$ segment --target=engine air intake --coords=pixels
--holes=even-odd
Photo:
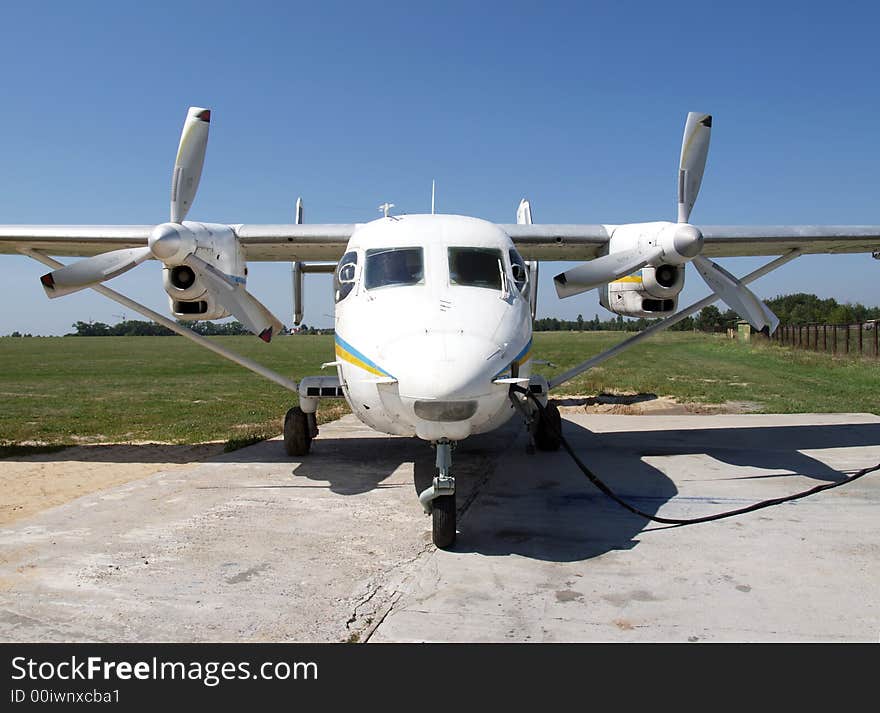
[[[644,298],[642,301],[642,308],[644,312],[669,312],[674,310],[675,306],[675,301],[671,299],[658,299]]]

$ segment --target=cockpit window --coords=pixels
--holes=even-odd
[[[334,284],[335,302],[339,302],[349,295],[353,288],[355,283],[358,257],[357,252],[353,251],[345,254],[339,262],[336,270],[334,274]]]
[[[523,259],[515,249],[510,249],[509,254],[514,281],[517,288],[522,293],[527,281],[527,271],[525,263]]]
[[[424,278],[423,257],[422,247],[408,247],[406,248],[391,248],[371,249],[366,252],[366,270],[365,285],[367,289],[371,289],[388,286],[411,285],[422,283]]]
[[[449,271],[451,284],[456,285],[482,287],[498,290],[502,290],[502,281],[503,265],[501,251],[496,249],[467,247],[450,247],[448,251]]]

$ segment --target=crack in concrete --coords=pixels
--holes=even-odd
[[[358,610],[369,602],[383,586],[380,584],[372,588],[372,589],[367,596],[356,603],[350,617],[346,622],[346,629],[349,630],[351,626],[358,618]]]
[[[412,578],[414,572],[410,570],[391,591],[384,607],[378,610],[379,614],[374,621],[359,633],[364,634],[363,643],[368,643],[378,629],[391,613],[403,594],[403,588]],[[481,470],[485,475],[474,485],[467,499],[457,510],[457,519],[462,519],[495,471],[495,467],[487,467],[492,463],[491,459],[483,457]],[[432,543],[428,543],[413,557],[398,563],[388,570],[386,576],[416,562],[428,552],[435,553],[436,549]],[[353,614],[346,624],[348,630],[356,618],[357,610],[361,605],[357,605]],[[363,603],[368,602],[383,585],[379,585]],[[438,582],[440,572],[436,572]]]

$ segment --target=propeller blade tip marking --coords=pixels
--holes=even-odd
[[[208,108],[198,113],[197,118],[207,123],[210,123],[211,112]]]
[[[41,282],[45,288],[55,290],[55,284],[54,279],[52,273],[47,273],[40,277]]]
[[[271,341],[273,331],[273,327],[269,327],[264,330],[258,335],[260,339],[267,343]]]

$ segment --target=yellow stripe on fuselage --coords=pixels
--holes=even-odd
[[[520,365],[524,364],[531,359],[531,348],[527,353],[520,358],[516,360],[515,364]]]
[[[615,283],[642,283],[643,281],[641,275],[631,275],[612,281]]]
[[[351,354],[337,343],[335,349],[335,353],[338,358],[348,362],[374,375],[383,377],[388,375],[387,374],[365,363],[357,357]]]

